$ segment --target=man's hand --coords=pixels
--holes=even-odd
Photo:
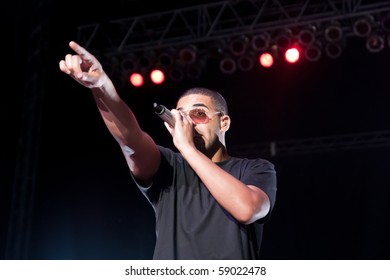
[[[85,49],[72,40],[69,44],[70,48],[76,52],[76,55],[67,54],[64,60],[59,61],[59,66],[60,70],[70,76],[78,82],[86,87],[90,88],[94,88],[101,87],[105,82],[108,78],[106,74],[103,70],[102,66],[98,60],[90,53]]]
[[[166,123],[164,123],[167,129],[172,136],[174,144],[179,151],[188,147],[195,147],[194,140],[194,126],[193,122],[189,116],[181,114],[178,110],[174,109],[171,112],[175,119],[175,126],[173,127]]]

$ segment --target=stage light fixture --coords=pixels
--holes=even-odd
[[[149,68],[152,64],[152,58],[148,56],[140,56],[138,59],[138,66],[143,69],[145,69]]]
[[[184,73],[182,68],[177,66],[175,66],[169,70],[168,74],[170,79],[175,82],[179,82],[183,80],[184,76]]]
[[[142,75],[139,73],[135,72],[130,75],[129,80],[132,85],[136,87],[141,87],[144,83],[144,79]]]
[[[121,66],[122,70],[129,71],[133,71],[136,69],[137,65],[137,60],[135,56],[131,54],[127,54],[123,56],[121,60]]]
[[[340,24],[337,22],[333,22],[327,26],[324,32],[324,36],[327,41],[333,43],[341,41],[341,40],[343,37],[343,31]]]
[[[384,39],[383,37],[377,34],[371,34],[367,39],[366,44],[366,48],[371,52],[375,53],[380,51],[383,50],[385,44]]]
[[[304,55],[307,60],[312,62],[317,61],[319,60],[322,54],[321,44],[317,42],[314,42],[314,43],[306,47],[305,52],[304,50]]]
[[[261,33],[263,34],[254,35],[251,40],[251,46],[254,51],[261,52],[265,51],[268,48],[270,39],[270,35],[267,33]]]
[[[243,55],[237,59],[237,65],[239,69],[240,70],[246,72],[250,71],[253,68],[254,64],[254,60],[252,56],[250,55]]]
[[[245,54],[247,49],[249,39],[245,36],[240,36],[242,37],[236,38],[230,42],[229,47],[231,53],[236,56],[241,56]]]
[[[388,15],[385,15],[381,18],[380,23],[382,30],[386,33],[390,33],[390,14],[386,14]]]
[[[341,45],[337,43],[329,43],[325,45],[325,51],[328,57],[333,59],[336,58],[340,57],[342,53],[343,49]]]
[[[172,54],[171,54],[167,52],[162,52],[158,57],[158,64],[163,67],[166,68],[167,68],[171,67],[174,62],[174,58],[173,58]]]
[[[131,72],[136,70],[136,63],[132,61],[126,60],[125,62],[124,60],[122,64],[121,62],[121,67],[122,71],[127,72]]]
[[[150,77],[151,81],[155,84],[162,84],[165,80],[165,75],[163,71],[159,69],[153,69],[150,73]]]
[[[310,45],[316,40],[316,28],[315,26],[311,26],[301,30],[298,34],[298,41],[300,44],[305,46]]]
[[[274,62],[274,58],[273,57],[270,53],[266,52],[268,53],[264,53],[259,56],[259,61],[260,65],[266,68],[268,68],[272,66]]]
[[[290,63],[295,63],[299,60],[300,56],[300,52],[297,47],[293,47],[288,49],[285,51],[285,60]]]
[[[219,65],[220,69],[221,72],[225,74],[232,74],[236,72],[237,67],[236,62],[233,58],[229,57],[226,57],[221,60]]]
[[[286,30],[282,30],[278,32],[278,33],[275,37],[274,41],[276,45],[278,48],[279,49],[283,51],[290,47],[291,43],[291,38],[292,34],[291,30],[287,29]]]
[[[179,51],[179,58],[181,63],[186,64],[191,64],[195,62],[197,58],[197,50],[196,46],[192,45],[190,45],[183,48]]]
[[[366,37],[370,35],[372,30],[372,19],[368,18],[369,17],[365,17],[359,19],[354,22],[352,27],[353,31],[354,34],[359,37]]]

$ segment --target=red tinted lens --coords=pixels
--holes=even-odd
[[[197,123],[207,123],[209,119],[205,111],[200,109],[194,109],[189,111],[189,115],[194,122]]]

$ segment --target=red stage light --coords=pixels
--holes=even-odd
[[[141,87],[144,83],[144,79],[142,75],[138,73],[133,73],[131,74],[129,79],[131,84],[136,87]]]
[[[163,83],[165,79],[165,75],[161,70],[157,69],[153,70],[150,74],[150,77],[153,83],[158,84],[159,84]]]
[[[267,68],[272,66],[274,62],[273,56],[269,53],[264,53],[260,55],[259,60],[259,61],[262,66]]]
[[[294,48],[290,48],[286,50],[285,54],[285,58],[287,62],[292,63],[294,63],[298,61],[300,56],[300,54],[299,50],[295,47]]]

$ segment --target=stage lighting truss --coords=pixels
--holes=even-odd
[[[230,74],[240,71],[249,71],[255,65],[259,66],[259,58],[264,52],[272,56],[270,65],[283,60],[284,52],[294,44],[299,46],[301,57],[309,61],[317,61],[322,57],[337,58],[343,53],[349,37],[359,37],[369,52],[377,53],[390,45],[390,1],[381,0],[369,1],[321,0],[305,1],[274,1],[252,0],[250,1],[221,1],[217,3],[208,3],[182,9],[178,9],[106,22],[103,29],[101,23],[89,24],[79,27],[78,39],[80,43],[95,53],[135,54],[137,58],[136,67],[146,71],[156,65],[164,69],[174,81],[181,81],[188,77],[197,78],[205,65],[197,65],[203,59],[216,64],[223,73]],[[126,63],[114,62],[114,66],[105,69],[115,76],[119,69],[129,71],[131,67]],[[145,52],[149,50],[158,50],[155,56],[136,52]],[[166,51],[170,48],[175,48],[174,52]]]
[[[386,47],[390,46],[390,15],[382,14],[378,16],[368,15],[359,16],[345,20],[334,20],[326,22],[316,22],[284,28],[270,28],[265,31],[255,32],[223,38],[172,47],[172,46],[151,51],[142,51],[120,55],[112,55],[104,67],[111,77],[121,72],[126,81],[131,73],[137,71],[146,77],[153,67],[163,70],[168,80],[175,82],[181,82],[187,78],[195,80],[200,78],[204,69],[209,62],[214,61],[222,74],[231,75],[239,71],[250,71],[256,66],[263,67],[259,61],[261,54],[268,53],[272,56],[273,64],[284,57],[287,49],[294,46],[298,46],[301,57],[311,62],[318,62],[323,55],[331,59],[335,59],[341,56],[346,47],[348,37],[354,36],[364,39],[366,48],[369,52],[376,53],[381,51]]]

